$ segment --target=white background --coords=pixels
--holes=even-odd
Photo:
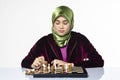
[[[33,45],[35,44],[37,40],[43,36],[49,34],[47,33],[51,33],[51,26],[52,28],[51,20],[51,16],[53,11],[57,6],[64,5],[69,6],[74,12],[75,17],[75,21],[73,31],[76,31],[81,33],[85,35],[91,42],[105,61],[105,66],[103,67],[120,67],[120,34],[120,29],[119,31],[120,23],[120,0],[0,0],[0,67],[21,67],[21,63],[22,59],[26,56]]]

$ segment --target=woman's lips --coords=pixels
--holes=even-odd
[[[61,33],[64,33],[64,30],[57,30]]]

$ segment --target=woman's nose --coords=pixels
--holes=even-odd
[[[60,27],[61,29],[65,27],[64,26],[63,24],[60,24]]]

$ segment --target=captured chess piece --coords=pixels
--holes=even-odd
[[[35,70],[36,69],[26,69],[24,73],[27,75],[31,75],[34,74]]]

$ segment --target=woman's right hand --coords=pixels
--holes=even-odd
[[[42,56],[35,58],[35,59],[32,64],[31,67],[31,68],[35,69],[39,69],[40,68],[42,64],[45,60],[44,56]]]

